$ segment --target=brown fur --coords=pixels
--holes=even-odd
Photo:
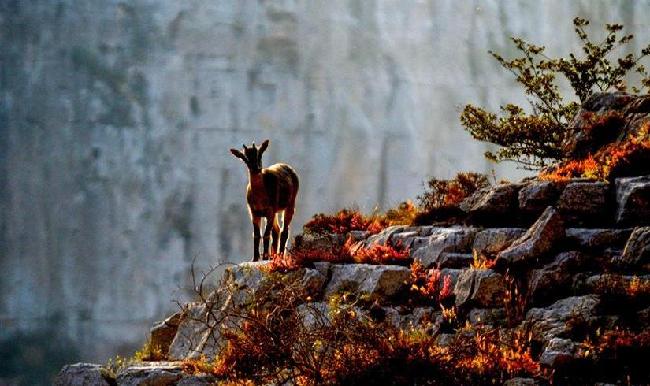
[[[244,152],[231,148],[231,153],[245,163],[249,171],[249,182],[247,188],[247,202],[254,230],[254,250],[253,261],[259,260],[260,222],[262,218],[266,218],[266,226],[264,234],[263,258],[267,259],[272,255],[278,253],[278,243],[280,255],[284,253],[290,225],[295,209],[295,202],[299,186],[299,180],[297,174],[289,165],[281,163],[272,165],[267,168],[262,168],[262,154],[268,146],[269,142],[267,139],[258,149],[253,142],[252,147],[243,146]],[[283,212],[283,227],[280,231],[277,217],[280,212]],[[269,252],[269,244],[271,233],[273,237],[272,248]]]

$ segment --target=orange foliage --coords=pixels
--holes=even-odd
[[[650,152],[650,122],[643,125],[637,132],[630,135],[623,141],[619,143],[613,143],[606,146],[599,150],[594,154],[580,160],[571,160],[561,164],[549,172],[540,174],[541,179],[552,181],[564,181],[574,178],[587,178],[597,180],[607,180],[613,170],[624,165],[629,160],[630,156],[638,152],[643,151]]]
[[[351,239],[348,239],[343,247],[344,254],[349,254],[355,263],[378,264],[402,264],[410,261],[410,256],[409,249],[401,247],[401,243],[394,246],[390,244],[388,245],[375,244],[365,249],[360,242],[354,244]]]
[[[533,360],[527,347],[523,342],[520,336],[516,335],[512,340],[512,344],[505,344],[504,337],[500,336],[498,330],[488,331],[477,330],[474,337],[475,354],[462,358],[458,363],[459,367],[481,374],[494,373],[501,369],[505,370],[509,374],[538,374],[540,370],[539,363]]]
[[[343,209],[332,215],[327,215],[322,213],[314,215],[313,218],[304,225],[305,232],[322,234],[326,233],[345,234],[351,231],[367,231],[372,234],[379,232],[388,226],[388,221],[378,216],[374,216],[366,217],[357,210],[347,209]]]
[[[487,258],[486,256],[480,253],[476,249],[473,252],[473,260],[470,266],[470,268],[483,270],[484,269],[490,269],[495,266],[496,260]]]
[[[279,271],[284,272],[293,270],[307,266],[315,262],[327,262],[339,264],[350,263],[359,263],[379,265],[386,264],[399,264],[403,265],[411,261],[409,249],[404,247],[399,243],[395,245],[390,244],[388,245],[374,244],[369,247],[364,247],[362,242],[356,242],[349,236],[341,247],[335,247],[329,250],[306,248],[293,248],[284,255],[274,255],[270,262],[266,267],[266,271],[273,272]]]
[[[411,290],[428,299],[431,299],[438,302],[441,302],[453,295],[453,291],[451,279],[449,275],[442,276],[440,269],[425,269],[421,262],[419,260],[415,260],[411,265],[411,277],[412,285]]]

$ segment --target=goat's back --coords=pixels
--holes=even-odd
[[[299,186],[299,182],[298,175],[291,166],[283,163],[277,163],[262,170],[264,182],[267,189],[267,193],[272,202],[274,202],[278,209],[285,209],[289,206],[293,206],[295,201]]]

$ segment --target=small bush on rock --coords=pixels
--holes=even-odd
[[[329,215],[321,213],[314,215],[304,226],[305,233],[322,234],[346,234],[352,231],[366,231],[372,234],[379,232],[389,225],[387,221],[377,216],[365,216],[357,210],[351,209],[342,209],[333,215]]]
[[[474,138],[499,145],[501,149],[496,152],[486,152],[486,158],[496,161],[515,161],[525,168],[534,169],[543,168],[551,162],[565,160],[567,156],[562,147],[569,134],[568,125],[580,107],[577,102],[564,100],[555,79],[561,74],[570,83],[578,100],[583,103],[596,91],[625,90],[624,78],[629,71],[636,70],[641,76],[641,88],[650,88],[650,77],[639,61],[650,54],[650,45],[642,49],[640,55],[629,54],[612,61],[608,57],[617,49],[630,43],[633,35],[618,36],[624,26],[617,24],[606,24],[605,29],[607,34],[603,42],[595,42],[590,39],[585,29],[589,21],[576,17],[573,22],[575,31],[581,41],[584,55],[572,54],[565,58],[551,58],[546,55],[544,47],[531,44],[520,38],[511,38],[521,56],[509,60],[494,52],[488,51],[504,68],[513,73],[529,98],[531,106],[530,112],[515,104],[507,104],[501,107],[501,116],[472,105],[467,105],[460,116],[461,122]],[[631,91],[640,92],[634,86]]]
[[[524,340],[518,340],[511,334],[488,329],[468,329],[465,333],[456,335],[448,345],[438,345],[436,336],[421,328],[399,328],[389,322],[375,319],[356,305],[338,301],[331,302],[325,308],[320,304],[305,303],[305,292],[279,279],[273,287],[273,295],[258,293],[252,303],[257,307],[232,310],[227,317],[234,321],[223,320],[217,327],[224,342],[214,361],[198,360],[186,360],[183,367],[188,373],[207,373],[217,376],[221,381],[242,384],[352,385],[373,384],[414,385],[465,384],[488,385],[501,382],[514,376],[535,376],[539,374],[539,366],[530,356]]]
[[[634,165],[649,168],[650,158],[650,123],[645,123],[636,131],[630,132],[622,142],[606,145],[595,153],[578,160],[572,160],[561,163],[547,172],[541,173],[540,178],[544,180],[557,181],[564,181],[574,178],[584,178],[596,180],[609,180],[613,177],[618,177],[628,175],[643,174],[649,170],[634,170]]]
[[[448,220],[464,216],[464,214],[459,208],[460,203],[476,191],[490,185],[487,176],[479,173],[464,172],[457,174],[455,178],[449,180],[445,180],[433,178],[427,182],[427,189],[422,195],[418,196],[420,211],[415,217],[413,221],[416,224],[428,224],[434,221],[441,221]]]

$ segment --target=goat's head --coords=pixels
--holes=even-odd
[[[267,139],[258,148],[254,142],[250,148],[243,144],[243,153],[236,149],[230,149],[231,153],[236,157],[241,159],[252,173],[259,173],[262,169],[262,154],[267,148],[269,144],[269,140]]]

